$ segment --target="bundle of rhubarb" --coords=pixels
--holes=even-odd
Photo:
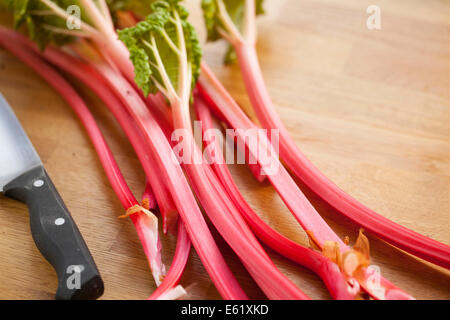
[[[257,35],[255,17],[263,12],[263,0],[203,0],[202,5],[209,41],[223,38],[230,43],[227,61],[238,60],[249,97],[259,122],[251,121],[202,59],[202,49],[195,29],[188,21],[188,13],[179,0],[153,1],[121,0],[1,0],[2,4],[13,14],[14,28],[0,27],[0,45],[26,63],[58,91],[73,109],[88,132],[110,182],[125,211],[121,218],[131,218],[149,263],[157,288],[149,299],[178,299],[187,292],[179,283],[184,271],[192,244],[216,288],[224,299],[248,299],[246,295],[227,264],[205,220],[204,212],[220,235],[233,250],[257,285],[269,299],[310,299],[307,295],[278,269],[266,252],[264,245],[295,263],[313,271],[321,278],[334,299],[413,299],[409,295],[370,268],[370,252],[368,240],[361,231],[354,245],[350,247],[348,239],[340,239],[321,217],[294,180],[294,176],[332,207],[373,235],[413,255],[448,269],[450,265],[450,248],[393,222],[367,208],[342,191],[315,168],[297,147],[276,112],[264,83],[255,47]],[[234,132],[233,139],[251,171],[259,181],[268,180],[311,240],[308,247],[290,240],[272,228],[249,205],[236,184],[224,158],[220,132],[215,125],[215,117]],[[146,189],[140,202],[131,192],[94,118],[83,100],[60,73],[62,71],[78,79],[97,95],[114,116],[135,150],[146,177]],[[167,272],[161,257],[162,248],[156,212],[160,213],[164,233],[177,234],[177,248],[170,267]],[[199,144],[193,132],[193,120],[201,120],[202,138]]]

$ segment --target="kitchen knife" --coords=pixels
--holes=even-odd
[[[55,299],[96,299],[103,294],[104,286],[95,263],[86,244],[69,212],[44,168],[40,159],[12,110],[2,95],[0,93],[0,191],[6,196],[27,204],[29,212],[31,232],[36,245],[42,254],[53,266],[58,276],[58,286]]]

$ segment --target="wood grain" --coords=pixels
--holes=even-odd
[[[366,8],[373,2],[364,0],[266,0],[267,15],[259,20],[258,50],[265,79],[281,116],[300,147],[317,166],[340,187],[377,212],[407,227],[450,245],[450,2],[435,0],[376,1],[382,11],[382,30],[371,31],[366,28]],[[10,54],[0,50],[0,90],[12,105],[81,230],[98,264],[107,286],[103,299],[144,299],[154,290],[155,285],[131,222],[116,219],[123,212],[105,176],[87,135],[68,106],[46,83]],[[39,254],[30,235],[26,208],[21,204],[0,196],[0,299],[51,299],[56,287],[56,277],[50,266]],[[372,247],[373,262],[387,278],[419,299],[450,299],[450,273],[414,258],[369,235]],[[248,200],[267,222],[287,236],[303,244],[308,244],[303,232],[270,186],[258,184],[244,167],[233,167],[233,173]],[[144,175],[132,149],[113,118],[96,98],[80,85],[74,82],[92,109],[133,191],[138,197],[143,189]],[[225,43],[205,45],[205,58],[241,105],[251,114],[250,107],[237,66],[225,67],[221,65]],[[328,299],[329,295],[316,275],[270,252],[277,266],[314,299]],[[220,299],[196,254],[192,252],[187,270],[182,280],[194,299]],[[319,202],[305,190],[322,215],[341,236],[348,235],[354,240],[359,228]],[[226,244],[216,236],[228,262],[249,295],[254,298],[264,297]],[[191,18],[203,39],[204,35],[198,0],[186,2],[192,13]],[[164,239],[164,260],[169,266],[176,240],[170,236]]]

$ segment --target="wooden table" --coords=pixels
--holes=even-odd
[[[373,1],[355,0],[267,0],[267,15],[259,20],[258,50],[266,81],[280,114],[297,143],[312,161],[340,187],[377,212],[407,227],[450,245],[450,2],[435,0],[377,0],[382,16],[382,30],[368,30],[366,9]],[[123,212],[103,172],[92,145],[74,114],[58,94],[27,67],[5,51],[0,51],[0,88],[18,115],[81,230],[98,264],[106,285],[104,299],[144,299],[156,288],[131,221],[116,219]],[[20,203],[0,197],[0,299],[52,299],[56,285],[56,277],[51,267],[38,253],[30,234],[26,207]],[[383,275],[419,299],[450,299],[450,273],[412,257],[369,235],[372,247],[373,264],[379,266]],[[266,221],[287,236],[303,244],[307,244],[305,235],[271,187],[267,184],[259,185],[244,167],[233,167],[233,172],[245,196]],[[143,189],[144,175],[130,146],[112,117],[95,97],[79,84],[74,82],[92,109],[133,191],[139,196]],[[234,96],[246,109],[250,109],[238,68],[220,66],[225,44],[219,43],[206,45],[205,57]],[[196,254],[193,250],[182,282],[194,299],[220,299]],[[312,298],[328,300],[329,296],[320,280],[312,273],[270,252],[277,266]],[[314,205],[340,236],[357,237],[358,226],[337,215],[308,193]],[[264,297],[224,241],[218,240],[229,263],[250,297]],[[187,1],[192,13],[191,19],[205,37],[197,1]],[[170,236],[163,241],[165,262],[170,265],[175,239]]]

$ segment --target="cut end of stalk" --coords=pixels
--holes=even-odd
[[[355,244],[353,247],[353,249],[361,253],[369,260],[370,260],[370,247],[368,238],[364,235],[364,229],[361,228],[359,231],[359,234]]]
[[[155,216],[147,209],[143,206],[139,205],[135,205],[129,208],[128,208],[125,214],[118,217],[120,219],[125,219],[137,213],[141,212],[153,219]]]
[[[323,247],[322,254],[338,266],[347,279],[348,289],[357,299],[364,300],[368,299],[368,297],[361,289],[360,283],[364,288],[369,289],[370,295],[374,295],[380,299],[384,299],[386,295],[385,293],[386,289],[382,286],[371,286],[372,282],[367,280],[374,277],[368,277],[367,271],[368,273],[370,262],[370,247],[368,239],[364,234],[364,230],[360,228],[358,237],[353,247],[342,254],[339,243],[332,241],[326,241]],[[345,245],[349,243],[349,237],[345,237],[344,241]],[[379,292],[381,290],[384,292]]]
[[[344,272],[348,275],[357,278],[365,277],[365,268],[369,267],[370,263],[370,246],[368,238],[363,234],[364,230],[360,228],[358,237],[352,249],[344,253],[342,257],[342,263],[341,267]]]
[[[187,293],[185,289],[180,285],[179,285],[174,288],[169,290],[160,296],[157,300],[177,300],[183,298]]]
[[[365,272],[364,270],[370,265],[370,245],[367,237],[363,234],[364,230],[360,228],[358,237],[353,248],[343,253],[342,254],[338,243],[333,241],[325,241],[322,251],[322,254],[329,259],[338,265],[345,274],[350,277],[354,277],[358,279],[363,279]],[[308,232],[310,236],[310,242],[315,238],[311,238],[312,234]],[[349,240],[347,236],[345,241],[347,244]]]
[[[142,201],[142,207],[147,210],[151,209],[150,208],[150,199],[148,198],[144,198]]]
[[[322,251],[323,249],[320,243],[311,230],[306,230],[307,235],[309,239],[309,244],[311,248],[318,251]]]
[[[342,261],[342,256],[340,252],[340,248],[338,243],[333,241],[326,241],[323,248],[322,252],[325,257],[329,259],[335,263],[340,267],[341,267]]]
[[[349,236],[345,236],[343,242],[344,240],[344,244],[348,246],[350,244],[350,240]]]
[[[366,258],[366,256],[362,254],[358,251],[354,249],[348,251],[343,254],[340,267],[344,271],[346,275],[354,277],[358,279],[362,277],[360,274],[364,274],[366,273],[362,270],[366,268],[370,265],[370,260]]]

